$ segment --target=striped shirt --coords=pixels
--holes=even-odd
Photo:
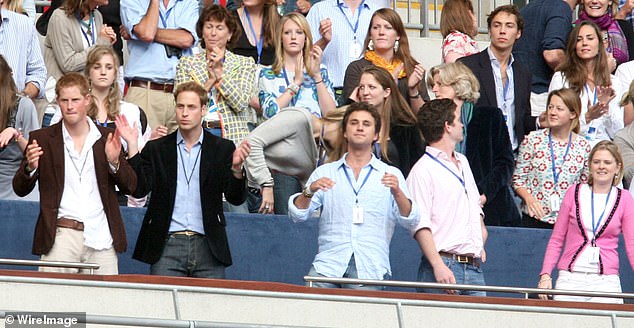
[[[35,27],[31,20],[26,16],[3,9],[1,10],[2,20],[0,27],[0,53],[8,63],[12,69],[13,77],[20,93],[28,82],[32,82],[40,90],[40,96],[43,95],[47,77],[47,73]]]
[[[328,69],[334,87],[342,87],[346,68],[350,62],[359,59],[363,52],[361,48],[363,45],[368,31],[373,13],[384,5],[385,1],[375,0],[363,0],[360,6],[352,13],[350,7],[341,0],[325,0],[314,4],[307,16],[313,38],[315,42],[322,38],[319,29],[320,22],[326,18],[330,18],[332,23],[332,37],[330,42],[324,50],[322,58],[322,62]],[[356,35],[356,41],[359,45],[359,55],[356,59],[350,56],[350,49],[355,41]],[[358,19],[358,26],[355,33],[353,29],[357,22]]]

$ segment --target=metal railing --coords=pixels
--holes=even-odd
[[[69,262],[63,261],[52,261],[32,260],[14,259],[0,258],[0,265],[27,266],[50,267],[66,268],[87,269],[89,270],[89,274],[94,274],[94,270],[101,268],[98,264],[94,263]]]
[[[174,294],[185,293],[212,293],[221,295],[247,297],[264,297],[280,299],[322,301],[351,302],[393,306],[398,318],[403,318],[403,306],[419,306],[454,309],[471,310],[504,311],[512,311],[545,314],[574,315],[608,317],[612,319],[612,327],[617,327],[615,318],[634,318],[634,312],[630,312],[614,310],[602,310],[583,308],[573,308],[538,306],[497,304],[470,302],[459,302],[413,299],[384,298],[376,297],[301,293],[272,291],[252,290],[191,286],[184,286],[153,284],[82,280],[12,276],[0,276],[0,282],[35,284],[44,284],[64,286],[117,288],[125,290],[134,289],[170,292]],[[245,327],[267,327],[266,325],[247,325],[235,323],[223,325],[217,322],[186,320],[180,318],[170,319],[99,315],[87,314],[86,323],[133,326],[144,327],[148,326],[173,327],[216,327],[223,326],[240,328]],[[449,288],[456,289],[458,285],[445,285],[437,284],[437,288]],[[176,310],[181,306],[174,295],[173,300]],[[10,309],[5,312],[17,312],[17,309]],[[0,311],[0,317],[4,318],[5,313]],[[283,327],[279,326],[268,325],[268,327]],[[399,327],[403,327],[403,323],[399,322]],[[362,280],[367,284],[371,281]]]
[[[392,0],[392,8],[401,14],[402,19],[406,28],[414,30],[419,30],[419,37],[428,37],[431,31],[439,31],[440,27],[440,17],[443,0],[404,0],[406,1]],[[486,18],[487,14],[500,5],[512,4],[518,2],[517,0],[472,0],[475,14],[478,21],[478,32],[486,35],[487,29]],[[405,4],[405,9],[401,7]]]
[[[634,299],[634,293],[596,292],[550,289],[531,288],[496,286],[490,286],[459,284],[447,284],[405,281],[383,280],[376,280],[341,278],[322,277],[312,276],[304,276],[304,281],[308,282],[308,286],[313,288],[313,283],[318,282],[322,282],[336,284],[353,284],[379,286],[409,288],[419,288],[449,290],[462,290],[520,294],[524,294],[524,298],[528,299],[530,294],[537,294],[560,295],[590,297],[621,298],[622,299]]]

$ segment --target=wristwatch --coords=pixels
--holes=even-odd
[[[310,185],[303,189],[302,194],[302,195],[308,198],[312,198],[314,194],[315,193],[310,190]]]

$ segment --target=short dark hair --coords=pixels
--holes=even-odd
[[[345,132],[348,121],[351,114],[358,111],[365,111],[371,114],[375,121],[375,133],[379,133],[381,126],[381,117],[377,109],[373,106],[365,102],[356,102],[351,104],[350,104],[343,116],[342,125],[342,131]]]
[[[66,88],[73,87],[78,87],[81,94],[84,97],[90,93],[89,88],[89,83],[87,79],[83,74],[76,72],[70,72],[63,75],[57,82],[55,88],[56,96],[59,97],[61,90]]]
[[[204,108],[207,104],[208,98],[208,94],[203,87],[199,84],[191,81],[179,84],[174,92],[175,101],[180,93],[188,91],[196,93],[200,97],[201,107]]]
[[[424,104],[419,111],[417,115],[418,121],[418,126],[422,133],[427,143],[431,143],[439,141],[443,136],[445,127],[445,123],[454,124],[456,105],[452,99],[435,99]]]
[[[493,18],[502,11],[508,14],[516,16],[516,22],[519,32],[523,31],[524,23],[523,18],[517,6],[515,5],[504,5],[496,8],[488,15],[487,20],[487,26],[490,31]]]
[[[200,41],[200,45],[202,49],[206,48],[205,42],[202,35],[203,28],[206,22],[213,21],[224,23],[232,35],[230,40],[227,45],[227,48],[234,43],[239,37],[241,31],[234,17],[226,8],[216,4],[211,4],[204,7],[204,8],[200,15],[196,25],[196,32]]]

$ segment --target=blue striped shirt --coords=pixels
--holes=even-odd
[[[26,16],[3,9],[1,10],[2,20],[0,27],[0,53],[8,63],[13,72],[13,77],[20,93],[28,82],[32,82],[40,91],[39,95],[43,96],[47,77],[47,73],[35,27],[32,21]]]
[[[126,0],[121,2],[121,18],[122,22],[132,39],[127,41],[129,56],[125,70],[125,79],[132,79],[149,80],[158,83],[173,83],[175,77],[178,60],[176,56],[168,57],[166,52],[165,45],[157,42],[146,43],[139,39],[133,31],[134,26],[140,23],[147,13],[150,0]],[[194,38],[194,46],[198,40],[195,26],[199,15],[198,1],[190,0],[170,0],[167,6],[160,0],[159,9],[160,16],[158,22],[158,29],[182,29],[191,33]],[[193,55],[192,48],[183,49],[182,55]]]
[[[320,21],[330,17],[332,24],[332,38],[323,53],[322,62],[328,69],[334,87],[342,87],[346,68],[351,62],[360,58],[350,58],[349,52],[355,38],[362,48],[368,31],[373,13],[383,5],[385,1],[381,1],[381,6],[374,0],[367,0],[363,1],[361,6],[355,10],[354,15],[348,6],[341,0],[324,0],[313,5],[307,16],[313,38],[315,42],[322,38],[319,32]],[[355,34],[351,26],[354,26],[358,19],[359,21],[357,30]],[[360,54],[364,54],[362,50]]]

